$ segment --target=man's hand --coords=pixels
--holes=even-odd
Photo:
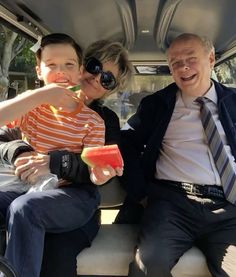
[[[109,165],[106,165],[108,166],[102,168],[100,167],[96,167],[90,168],[90,178],[93,183],[97,185],[101,185],[105,183],[112,178],[116,176],[122,176],[123,172],[123,167],[121,168],[117,168],[115,169]]]
[[[38,179],[40,176],[45,175],[50,173],[49,164],[49,159],[50,159],[49,155],[46,155],[40,154],[36,152],[25,152],[18,156],[18,158],[16,159],[14,164],[16,168],[15,170],[15,174],[22,180],[27,182],[33,185]]]

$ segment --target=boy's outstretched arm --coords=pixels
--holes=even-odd
[[[40,94],[37,89],[32,91],[27,91],[23,93],[12,99],[7,100],[2,102],[0,102],[0,115],[1,113],[0,120],[0,126],[3,126],[10,122],[19,118],[32,109],[37,106],[40,101]]]
[[[66,98],[70,98],[74,101],[72,98],[76,93],[56,84],[50,84],[40,88],[26,91],[20,94],[15,98],[0,102],[0,127],[5,125],[10,122],[19,118],[34,108],[43,104],[49,104],[53,105],[57,107],[63,106]]]

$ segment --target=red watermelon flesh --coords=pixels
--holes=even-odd
[[[122,167],[123,167],[123,160],[121,154],[119,150],[118,145],[114,144],[115,145],[108,145],[100,147],[88,147],[83,149],[81,156],[82,160],[87,164],[92,167],[98,166],[101,167],[108,165],[112,166],[113,168]]]

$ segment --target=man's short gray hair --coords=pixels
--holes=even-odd
[[[171,42],[169,47],[171,47],[171,45],[179,41],[187,41],[193,39],[198,40],[203,46],[207,53],[211,52],[213,50],[214,52],[214,47],[212,42],[209,38],[205,36],[201,36],[196,34],[190,33],[184,33],[178,36]],[[168,55],[168,51],[167,49],[167,53]]]

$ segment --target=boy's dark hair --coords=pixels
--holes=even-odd
[[[37,64],[39,64],[41,60],[41,56],[42,50],[45,46],[52,44],[68,44],[72,46],[75,50],[78,57],[79,65],[83,64],[82,63],[82,51],[81,47],[77,44],[73,38],[66,34],[62,33],[53,33],[42,37],[41,46],[38,50],[37,49],[36,56]]]

